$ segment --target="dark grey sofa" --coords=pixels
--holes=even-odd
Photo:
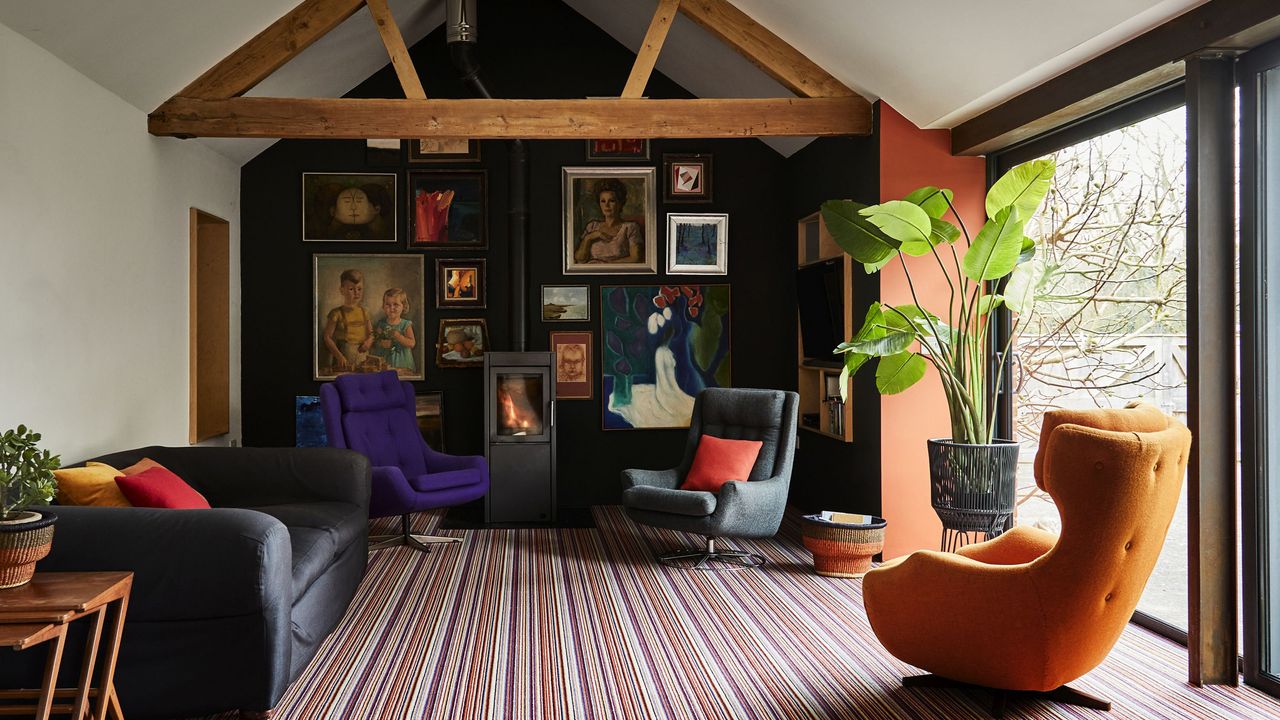
[[[282,448],[146,447],[95,458],[120,469],[148,456],[176,473],[209,499],[213,510],[178,510],[131,508],[53,507],[58,516],[51,555],[38,565],[38,571],[131,570],[135,575],[115,678],[123,709],[129,718],[186,717],[237,709],[253,712],[271,711],[344,614],[365,572],[370,474],[368,459],[354,452],[325,448]],[[43,663],[43,653],[18,654],[28,674]],[[4,686],[13,686],[13,673],[0,672]],[[71,653],[63,665],[78,667],[79,657]]]

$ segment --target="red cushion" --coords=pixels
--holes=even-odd
[[[155,466],[133,475],[116,477],[115,481],[124,495],[136,507],[183,509],[211,509],[208,500],[175,474],[164,467]]]
[[[718,492],[723,484],[729,481],[747,481],[763,444],[761,441],[723,439],[708,435],[701,435],[694,460],[681,488],[685,490],[702,490],[712,492]]]

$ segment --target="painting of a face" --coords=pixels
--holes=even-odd
[[[586,350],[585,345],[577,343],[557,344],[555,350],[558,359],[557,376],[557,382],[582,382],[586,380]]]
[[[555,353],[556,383],[556,398],[561,399],[590,399],[593,393],[592,372],[592,349],[594,345],[593,334],[588,331],[559,331],[550,333],[549,347]]]
[[[345,174],[303,173],[303,240],[311,242],[392,242],[396,240],[396,173]]]
[[[348,188],[337,195],[333,211],[333,216],[338,222],[348,225],[362,225],[370,222],[378,215],[378,209],[369,199],[366,193],[359,188]]]
[[[655,170],[651,168],[563,168],[564,227],[564,273],[589,274],[652,273],[656,271],[657,232],[655,228]]]

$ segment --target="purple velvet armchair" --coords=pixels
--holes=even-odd
[[[400,544],[427,551],[430,543],[457,542],[457,538],[410,534],[409,514],[423,510],[456,506],[482,497],[488,492],[489,476],[485,458],[481,456],[453,456],[433,451],[424,441],[416,423],[414,391],[410,383],[399,380],[394,370],[379,373],[345,375],[321,387],[320,398],[330,447],[354,450],[368,457],[373,467],[369,517],[402,516],[402,532],[398,535],[369,537],[371,551]]]

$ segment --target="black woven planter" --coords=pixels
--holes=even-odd
[[[931,483],[931,502],[944,527],[942,546],[943,551],[954,551],[971,534],[981,533],[988,539],[1000,535],[1013,513],[1019,444],[1013,441],[998,440],[991,444],[975,444],[955,443],[947,439],[929,439],[928,443]]]

